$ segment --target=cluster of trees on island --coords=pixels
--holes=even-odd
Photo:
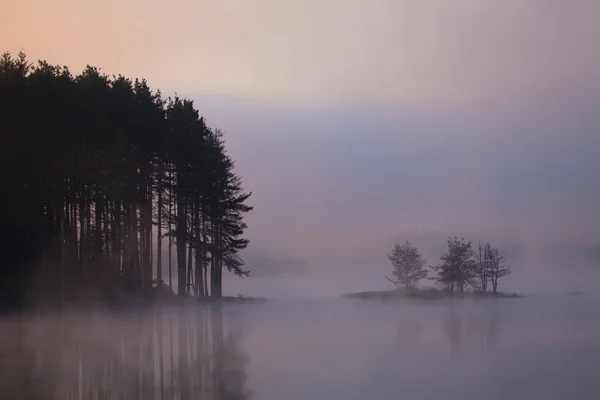
[[[430,266],[430,270],[436,274],[429,277],[429,271],[426,267],[426,262],[418,249],[407,241],[404,245],[396,244],[388,257],[393,267],[392,278],[385,277],[398,287],[408,291],[416,289],[419,282],[426,278],[432,280],[446,291],[453,292],[463,292],[467,289],[486,292],[490,289],[493,293],[497,293],[499,280],[503,277],[511,273],[511,268],[507,263],[506,255],[498,248],[486,242],[479,242],[476,250],[472,244],[463,238],[454,237],[447,240],[447,252],[441,257],[441,265]]]
[[[191,101],[177,97],[162,99],[160,91],[152,91],[145,80],[106,75],[96,68],[89,66],[75,77],[67,67],[55,66],[41,60],[33,66],[21,52],[17,57],[5,52],[0,59],[0,125],[2,129],[0,153],[3,192],[1,252],[3,273],[0,285],[0,299],[18,306],[33,298],[46,302],[60,302],[76,298],[76,293],[97,293],[102,296],[118,287],[129,292],[151,292],[156,285],[171,286],[176,272],[178,296],[221,296],[223,267],[239,275],[247,274],[237,252],[246,247],[244,214],[253,208],[246,203],[251,195],[243,190],[240,177],[234,172],[234,163],[225,150],[222,131],[208,127]],[[168,251],[168,273],[164,277],[162,261]]]

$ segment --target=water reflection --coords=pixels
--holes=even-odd
[[[412,346],[416,344],[421,336],[424,330],[424,324],[417,319],[406,318],[401,320],[398,325],[398,328],[396,336],[396,343],[398,347]]]
[[[70,315],[39,317],[22,317],[1,323],[0,336],[0,399],[194,399],[239,400],[250,398],[246,386],[246,369],[249,359],[239,348],[241,331],[224,328],[222,310],[216,306],[137,313],[119,314],[98,313],[87,315]]]
[[[0,399],[248,399],[252,388],[252,397],[263,400],[346,399],[396,399],[399,393],[409,399],[596,399],[600,388],[596,366],[600,356],[600,312],[596,303],[566,302],[559,299],[524,299],[517,302],[437,302],[433,304],[391,304],[324,301],[286,301],[224,306],[223,310],[200,307],[139,313],[72,315],[25,318],[0,323]],[[232,327],[243,327],[243,333]]]
[[[477,350],[483,353],[493,350],[498,335],[497,331],[499,326],[497,313],[493,312],[482,315],[467,315],[451,310],[445,317],[443,330],[450,350],[454,356],[459,356],[463,354],[468,350]]]
[[[494,309],[478,310],[467,310],[459,308],[449,307],[437,315],[417,316],[406,313],[398,320],[396,334],[396,347],[404,348],[426,347],[433,344],[441,345],[441,349],[446,349],[453,356],[458,357],[469,351],[484,353],[494,350],[498,337],[498,330],[500,326],[498,313]]]

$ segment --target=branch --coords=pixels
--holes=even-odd
[[[385,278],[389,281],[393,283],[394,285],[399,286],[399,285],[398,281],[395,281],[386,276]]]

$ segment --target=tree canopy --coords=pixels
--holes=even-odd
[[[388,258],[392,264],[393,268],[392,273],[394,279],[386,278],[399,287],[409,290],[416,288],[417,283],[426,277],[428,272],[424,267],[426,262],[416,247],[411,245],[408,241],[403,245],[396,244],[390,254],[388,254]]]
[[[52,65],[42,60],[33,66],[22,53],[15,57],[7,52],[0,57],[0,155],[3,178],[2,281],[0,292],[3,303],[15,306],[37,301],[60,302],[76,298],[84,293],[88,296],[107,296],[120,286],[130,292],[148,292],[156,281],[164,281],[162,260],[165,249],[169,254],[168,284],[172,285],[171,256],[176,254],[178,295],[221,296],[223,266],[238,275],[247,274],[237,253],[249,244],[243,236],[246,226],[242,216],[253,208],[246,203],[251,195],[243,190],[241,179],[234,171],[234,162],[226,152],[222,132],[208,127],[191,101],[177,97],[164,99],[159,91],[152,91],[145,80],[106,75],[96,68],[88,66],[76,77],[66,67]]]
[[[487,291],[488,285],[491,281],[493,293],[497,292],[499,279],[511,273],[511,267],[506,265],[506,256],[498,247],[492,247],[489,243],[479,242],[476,253],[473,249],[471,243],[462,238],[455,237],[447,239],[448,250],[441,258],[442,264],[430,267],[437,275],[430,278],[450,292],[458,291],[463,292],[468,286],[475,290]]]
[[[458,291],[463,292],[466,287],[473,282],[476,272],[476,265],[474,257],[474,253],[470,242],[468,242],[463,238],[454,237],[447,240],[448,250],[441,258],[442,264],[431,267],[438,275],[432,278],[439,284],[443,286],[450,291]]]

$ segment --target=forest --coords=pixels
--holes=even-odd
[[[208,127],[191,100],[176,97],[164,98],[144,80],[103,74],[100,69],[88,66],[78,75],[73,75],[67,67],[52,65],[45,61],[31,63],[24,54],[4,53],[0,59],[0,159],[2,163],[2,206],[0,304],[8,308],[115,299],[122,294],[144,297],[163,289],[182,297],[221,298],[224,268],[238,275],[248,275],[238,252],[246,247],[244,215],[253,208],[247,204],[251,194],[243,189],[241,178],[234,172],[234,163],[226,150],[222,131]]]

